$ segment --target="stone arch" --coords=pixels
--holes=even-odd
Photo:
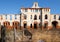
[[[10,22],[8,21],[6,21],[4,22],[3,23],[4,26],[9,26],[10,24]]]
[[[38,27],[37,23],[38,24],[39,23],[35,21],[34,24],[34,29],[37,29]]]
[[[37,20],[37,15],[34,15],[34,20]]]
[[[52,25],[55,29],[58,23],[57,21],[52,21]]]
[[[32,22],[30,25],[30,28],[32,28]]]
[[[47,13],[45,16],[45,19],[48,19]]]
[[[39,19],[41,19],[41,15],[39,15]]]
[[[12,22],[12,24],[13,28],[17,28],[15,29],[19,28],[20,23],[17,21],[16,21]]]
[[[27,28],[27,22],[25,20],[23,23],[23,27],[26,28]]]
[[[14,21],[13,24],[13,26],[19,25],[19,22],[18,21]]]
[[[44,28],[47,28],[48,26],[48,21],[45,21],[44,24]]]
[[[41,28],[41,21],[39,24],[39,28]]]

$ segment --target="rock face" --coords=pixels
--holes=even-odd
[[[30,39],[29,40],[30,36],[28,36],[24,35],[24,31],[20,30],[14,30],[16,31],[12,30],[6,30],[6,42],[15,42],[13,41],[18,42],[23,42],[21,41],[28,42],[38,42],[42,40],[42,41],[47,42],[60,42],[60,31],[56,30],[51,31],[53,30],[46,31],[48,30],[44,31],[43,29],[43,31],[39,30],[32,30],[34,31],[29,30],[32,34],[32,38]]]
[[[19,41],[20,42],[22,39],[22,31],[18,31],[20,30],[14,32],[13,30],[8,32],[7,30],[6,35],[6,42],[12,42],[17,41],[15,42]]]
[[[7,32],[9,31],[6,31],[6,42],[15,42],[13,41],[17,42],[21,42],[23,41],[26,42],[24,41],[29,42],[30,40],[30,36],[28,36],[24,35],[24,31],[20,30],[14,30],[16,31],[12,30],[11,31]]]

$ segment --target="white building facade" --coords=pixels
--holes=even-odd
[[[50,12],[50,8],[45,8],[39,7],[38,3],[36,2],[34,2],[33,6],[30,8],[21,8],[21,14],[1,14],[0,17],[0,21],[1,25],[4,25],[8,27],[9,28],[13,28],[13,27],[18,28],[22,27],[20,28],[28,28],[28,29],[32,28],[36,29],[41,28],[45,28],[50,29],[54,27],[59,28],[60,28],[60,15],[56,14],[51,14]]]

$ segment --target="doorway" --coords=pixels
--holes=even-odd
[[[37,29],[37,24],[34,24],[34,29]]]
[[[55,29],[58,23],[57,21],[53,21],[52,24]]]
[[[24,23],[24,28],[27,28],[27,25],[28,24]]]
[[[44,28],[47,28],[48,24],[49,23],[45,23],[44,26]]]

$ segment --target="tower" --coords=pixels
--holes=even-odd
[[[34,2],[33,6],[31,7],[34,8],[40,8],[38,4],[38,2]]]

